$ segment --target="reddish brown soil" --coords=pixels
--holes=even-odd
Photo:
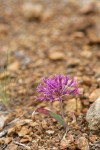
[[[100,146],[99,131],[91,131],[88,126],[88,124],[85,119],[86,113],[91,104],[97,99],[96,94],[94,99],[90,98],[91,93],[100,87],[100,16],[100,4],[98,0],[93,3],[91,1],[57,0],[31,0],[32,4],[38,3],[43,7],[41,13],[39,13],[37,17],[34,16],[30,19],[25,17],[25,10],[23,10],[24,4],[27,2],[24,0],[0,0],[0,54],[1,68],[0,72],[1,74],[0,79],[3,83],[7,76],[9,80],[6,89],[8,93],[10,101],[7,110],[1,102],[0,107],[0,112],[8,117],[4,126],[0,131],[6,131],[6,134],[0,138],[0,150],[25,150],[29,149],[34,150],[86,150],[99,150]],[[42,102],[36,101],[34,97],[36,94],[36,88],[42,77],[57,74],[57,73],[75,76],[80,82],[80,88],[81,94],[74,99],[72,97],[68,99],[65,98],[64,103],[65,117],[68,123],[69,129],[65,135],[63,128],[53,119],[46,116],[36,115],[33,119],[31,113],[38,107],[45,107],[50,108],[50,104],[46,102]],[[54,102],[52,107],[55,112],[60,113],[58,102]],[[74,120],[72,119],[70,113],[74,111]],[[4,73],[4,68],[7,68],[7,74]],[[8,50],[8,62],[6,53]]]

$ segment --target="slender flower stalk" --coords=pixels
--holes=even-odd
[[[64,128],[66,132],[66,130],[67,125],[64,118],[64,112],[62,100],[61,101],[60,99],[59,104],[61,111],[62,118],[64,122]]]
[[[58,74],[58,75],[51,76],[48,78],[43,78],[41,84],[39,84],[38,88],[37,86],[37,90],[38,96],[36,98],[38,99],[36,100],[44,101],[48,101],[52,102],[53,101],[58,100],[60,105],[62,117],[63,119],[64,120],[64,112],[62,103],[64,94],[65,96],[70,95],[74,95],[79,94],[79,86],[77,81],[73,78],[66,75],[62,75]],[[66,128],[66,122],[64,121],[64,128]]]

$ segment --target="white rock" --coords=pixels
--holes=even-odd
[[[100,96],[91,106],[88,111],[86,115],[86,119],[89,124],[90,129],[95,130],[96,130],[100,129]]]
[[[49,134],[54,134],[54,131],[52,130],[47,130],[46,133]]]

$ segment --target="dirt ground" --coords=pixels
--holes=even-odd
[[[96,131],[90,129],[85,119],[86,113],[91,104],[100,96],[100,24],[100,0],[28,0],[30,1],[22,0],[0,0],[0,68],[0,79],[3,83],[7,79],[6,89],[8,94],[9,102],[9,106],[6,108],[0,101],[0,123],[0,134],[0,150],[100,150],[100,131],[96,130]],[[71,76],[75,76],[80,83],[80,89],[81,93],[78,97],[65,98],[64,102],[65,118],[68,123],[69,129],[67,133],[65,133],[62,126],[55,120],[49,117],[42,115],[37,115],[32,118],[32,112],[39,107],[45,107],[50,108],[50,104],[47,102],[42,102],[35,100],[34,96],[36,95],[36,88],[39,83],[41,78],[47,76],[56,74],[67,74]],[[56,101],[52,103],[53,112],[60,113],[58,102]],[[74,112],[74,117],[70,114]],[[7,50],[9,54],[6,54]],[[7,69],[5,74],[6,67]]]

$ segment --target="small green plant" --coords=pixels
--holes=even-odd
[[[34,111],[32,115],[36,114],[34,113],[39,113],[44,114],[48,116],[53,117],[55,119],[64,127],[65,131],[68,126],[66,122],[64,116],[63,101],[63,99],[64,101],[63,96],[74,95],[79,94],[79,87],[78,83],[75,79],[70,77],[66,75],[63,75],[59,74],[57,75],[51,76],[48,78],[43,78],[41,82],[38,86],[37,88],[37,92],[38,96],[36,96],[36,99],[40,101],[47,101],[52,103],[52,102],[57,100],[58,101],[59,101],[60,108],[61,114],[61,116],[45,108],[38,108]]]
[[[8,49],[5,53],[4,51],[4,57],[6,57],[6,67],[1,66],[1,68],[0,69],[4,71],[3,72],[5,76],[3,79],[1,77],[0,82],[0,100],[7,108],[9,101],[9,97],[7,93],[7,89],[6,88],[9,83],[9,77],[7,76],[8,68]]]
[[[6,89],[0,81],[0,101],[6,106],[8,106],[9,99],[7,93]]]

